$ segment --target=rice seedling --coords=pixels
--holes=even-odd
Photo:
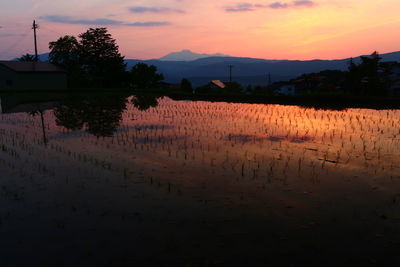
[[[79,129],[57,123],[57,114],[49,110],[43,113],[44,128],[40,119],[24,113],[0,114],[0,196],[10,203],[25,205],[36,202],[34,211],[49,207],[48,202],[61,203],[57,209],[56,228],[68,231],[70,224],[69,220],[78,214],[92,218],[101,214],[102,219],[114,220],[113,214],[120,214],[118,220],[127,223],[132,220],[129,209],[135,206],[138,192],[150,192],[160,199],[180,198],[194,206],[193,199],[200,199],[210,207],[215,203],[223,203],[228,199],[244,204],[251,201],[261,203],[266,199],[273,201],[271,195],[303,201],[305,197],[314,198],[312,194],[303,194],[312,191],[320,193],[319,197],[340,195],[341,190],[350,191],[362,186],[385,188],[390,194],[390,201],[398,204],[399,198],[392,193],[400,188],[400,110],[386,110],[351,109],[334,111],[290,106],[253,104],[174,101],[168,98],[161,99],[158,106],[142,112],[129,103],[119,118],[108,125],[115,125],[111,134],[104,130],[108,124],[104,122],[95,128],[87,122]],[[13,217],[15,211],[2,208],[0,212],[0,227],[4,227],[7,216]],[[47,142],[47,146],[43,146],[43,128]],[[97,197],[91,203],[91,196]]]

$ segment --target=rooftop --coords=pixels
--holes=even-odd
[[[218,87],[222,89],[226,87],[224,83],[219,80],[212,80],[211,83]]]
[[[60,68],[55,65],[48,62],[31,62],[11,61],[0,61],[0,65],[1,65],[16,72],[65,72],[64,70]]]

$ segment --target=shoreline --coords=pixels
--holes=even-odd
[[[205,101],[216,102],[245,103],[252,104],[266,104],[293,105],[312,108],[333,109],[361,108],[378,109],[400,109],[400,97],[364,96],[340,95],[299,95],[295,96],[275,95],[229,95],[207,94],[189,94],[177,92],[153,91],[136,91],[127,89],[115,88],[87,88],[83,89],[74,89],[54,91],[0,91],[0,96],[12,96],[16,97],[20,96],[26,99],[38,100],[42,97],[46,99],[52,98],[53,99],[64,98],[70,95],[112,94],[135,95],[144,95],[158,97],[156,98],[165,96],[175,100]]]

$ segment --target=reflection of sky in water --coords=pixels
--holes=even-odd
[[[139,125],[132,127],[131,127],[127,129],[144,130],[154,130],[167,129],[171,129],[175,127],[170,125],[164,125],[160,124],[158,125]]]
[[[134,126],[123,128],[119,128],[115,130],[115,133],[125,132],[129,132],[131,130],[141,131],[144,130],[169,129],[174,128],[174,126],[168,125],[164,125],[160,124],[158,125],[142,125]],[[60,138],[74,138],[81,135],[85,133],[85,131],[81,130],[77,131],[74,131],[66,133],[57,133],[51,136],[55,139]],[[164,141],[164,138],[159,139]]]
[[[49,138],[49,146],[59,147],[60,152],[68,149],[69,153],[85,153],[85,158],[95,154],[99,161],[114,162],[118,168],[129,168],[133,155],[138,155],[135,160],[144,160],[148,158],[150,162],[159,162],[164,165],[175,164],[203,169],[212,169],[221,174],[236,177],[251,177],[288,184],[291,180],[293,184],[314,182],[324,177],[364,177],[368,179],[383,177],[398,177],[400,162],[400,110],[383,110],[351,109],[340,111],[317,110],[292,106],[173,101],[164,97],[160,102],[158,107],[140,111],[128,104],[117,129],[112,137],[96,137],[83,130],[71,131],[55,125],[52,111],[47,111],[45,115],[45,129]],[[42,132],[39,118],[21,114],[0,114],[3,131],[2,141],[8,143],[18,140],[39,142]],[[309,180],[297,180],[304,176]]]
[[[279,244],[276,253],[277,257],[297,260],[296,255],[320,255],[324,263],[333,254],[342,255],[356,247],[362,262],[366,254],[373,255],[384,247],[383,255],[396,255],[399,236],[398,232],[400,179],[400,110],[381,111],[362,109],[338,111],[317,110],[292,106],[173,101],[167,98],[161,100],[158,106],[141,112],[131,104],[123,105],[125,99],[119,102],[103,98],[83,105],[65,102],[61,112],[46,111],[43,118],[26,114],[0,114],[0,170],[3,211],[10,214],[3,218],[1,225],[5,248],[20,248],[23,244],[30,251],[33,244],[37,244],[37,256],[43,251],[51,251],[53,244],[40,240],[58,240],[57,251],[78,251],[69,243],[72,238],[82,245],[78,253],[105,243],[110,245],[99,252],[95,250],[91,259],[110,254],[115,249],[117,258],[122,247],[126,247],[128,255],[135,251],[133,264],[137,263],[136,255],[149,250],[149,256],[170,254],[174,257],[193,240],[189,249],[203,254],[206,247],[212,255],[217,244],[231,253],[242,254],[244,247],[258,254],[272,255],[269,246]],[[164,242],[172,237],[181,243],[180,249],[172,249],[169,243]],[[27,236],[32,236],[33,243],[19,242]],[[48,137],[48,144],[44,145],[43,132]],[[289,247],[293,247],[290,254],[283,254]],[[316,248],[321,248],[330,253],[320,253]],[[232,249],[226,242],[238,244]],[[348,266],[348,257],[342,257]],[[89,238],[93,245],[86,246]],[[109,233],[106,240],[103,233]]]
[[[302,143],[307,142],[313,140],[309,137],[305,136],[286,136],[288,137],[282,136],[271,136],[265,137],[267,136],[247,135],[243,134],[233,135],[229,134],[226,138],[226,140],[234,142],[246,143],[257,142],[261,142],[267,140],[275,142],[280,142],[285,141],[293,143]]]

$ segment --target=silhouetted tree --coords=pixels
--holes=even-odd
[[[50,52],[49,61],[66,69],[69,73],[72,81],[78,80],[81,85],[96,87],[119,87],[124,83],[125,75],[125,67],[124,58],[119,52],[119,48],[115,41],[108,32],[106,28],[92,28],[79,35],[79,40],[73,36],[65,36],[58,39],[57,41],[49,43]]]
[[[147,64],[143,63],[138,63],[132,68],[130,76],[131,86],[135,89],[143,90],[152,89],[156,89],[160,87],[160,83],[162,82],[164,78],[162,74],[157,73],[157,69],[154,65],[148,66]]]
[[[225,88],[221,90],[222,93],[233,94],[238,94],[242,93],[243,89],[241,85],[239,83],[235,82],[230,82],[225,84],[226,86]]]
[[[111,37],[106,28],[91,28],[85,32],[79,35],[80,40],[79,43],[79,53],[80,61],[85,72],[87,72],[92,79],[92,84],[96,86],[115,87],[120,85],[124,76],[126,66],[124,62],[124,57],[119,52],[119,48],[116,42],[116,40]]]
[[[24,55],[22,55],[19,59],[18,57],[18,61],[25,62],[34,62],[35,60],[35,56],[28,53]]]
[[[340,93],[342,89],[347,73],[343,71],[337,70],[326,70],[316,73],[310,73],[304,74],[289,81],[296,86],[296,94],[300,94],[329,93]],[[285,85],[280,83],[276,83],[274,87]]]
[[[253,94],[256,95],[274,95],[275,93],[275,89],[272,83],[271,85],[265,86],[256,86],[254,89]]]
[[[56,41],[49,43],[50,54],[49,52],[49,61],[54,64],[59,66],[67,71],[69,84],[71,86],[79,86],[82,82],[84,74],[81,68],[79,60],[79,48],[80,48],[78,40],[73,36],[67,36],[61,37]]]
[[[192,93],[193,91],[192,85],[190,81],[188,79],[184,78],[183,80],[182,78],[181,85],[181,89],[185,92],[187,92]]]
[[[380,63],[381,58],[377,52],[373,52],[370,56],[365,56],[361,57],[361,63],[358,65],[351,60],[349,64],[349,70],[346,81],[349,92],[359,95],[386,95],[386,85],[385,81],[381,78],[379,73]]]
[[[50,54],[49,52],[49,61],[60,66],[68,70],[76,66],[79,62],[79,56],[78,58],[79,50],[79,45],[78,41],[75,36],[71,36],[65,35],[67,36],[61,37],[56,41],[49,43]]]

